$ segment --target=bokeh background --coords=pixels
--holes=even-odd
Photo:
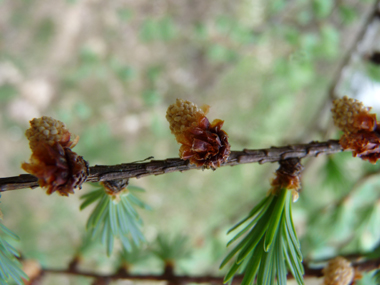
[[[209,119],[222,118],[233,149],[260,148],[339,137],[329,118],[330,99],[346,94],[360,99],[376,108],[380,101],[378,94],[380,75],[379,67],[367,60],[379,45],[376,19],[365,29],[359,50],[355,50],[343,71],[341,65],[373,8],[373,0],[270,0],[208,0],[115,0],[111,1],[91,0],[0,0],[0,177],[13,176],[23,173],[19,165],[30,157],[30,151],[24,133],[32,118],[47,115],[63,121],[72,132],[81,138],[74,150],[93,165],[131,162],[154,156],[157,160],[177,156],[179,147],[169,129],[165,118],[166,108],[178,98],[189,100],[199,105],[211,105]],[[145,188],[147,192],[138,196],[152,207],[153,211],[141,211],[147,243],[144,247],[148,252],[159,234],[187,236],[191,255],[177,264],[176,273],[223,275],[217,268],[226,251],[226,230],[244,216],[265,195],[277,164],[225,167],[214,171],[194,171],[130,180],[131,184]],[[372,174],[379,168],[351,158],[350,153],[307,160],[301,197],[295,205],[294,216],[305,258],[316,259],[347,252],[372,250],[379,241],[379,206],[372,203],[378,199],[379,180]],[[16,245],[25,258],[36,260],[45,267],[65,268],[82,243],[86,222],[91,208],[79,212],[80,196],[90,191],[92,186],[87,185],[68,198],[55,195],[47,196],[42,189],[12,191],[2,194],[0,207],[4,215],[3,223],[22,238]],[[117,254],[108,259],[102,246],[92,245],[90,249],[83,251],[82,268],[105,273],[111,272],[118,266],[119,258]],[[162,265],[158,259],[148,253],[146,258],[131,267],[132,272],[161,273]],[[47,274],[42,284],[91,284],[91,279]],[[134,284],[125,280],[111,284]],[[369,223],[359,230],[364,218]]]

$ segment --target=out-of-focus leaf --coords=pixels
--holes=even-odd
[[[74,106],[74,108],[73,108],[77,115],[77,116],[83,120],[89,119],[90,118],[92,114],[92,110],[84,101],[78,100]]]
[[[221,15],[223,16],[219,16],[216,20],[216,27],[218,31],[219,32],[223,34],[228,34],[231,30],[234,25],[234,20],[228,16],[226,15]]]
[[[160,65],[153,65],[149,67],[146,72],[147,79],[152,83],[153,83],[158,80],[163,71],[163,67]]]
[[[114,238],[119,237],[125,250],[129,251],[132,250],[132,243],[129,241],[133,241],[136,246],[138,246],[145,240],[140,230],[142,220],[130,202],[145,209],[149,209],[149,206],[148,206],[130,193],[128,190],[123,190],[114,196],[106,194],[106,192],[102,189],[96,190],[81,197],[84,200],[80,207],[82,209],[95,202],[98,201],[97,205],[94,209],[89,218],[87,224],[87,228],[92,239],[96,239],[101,238],[102,243],[106,246],[107,254],[109,256],[112,252],[114,242]]]
[[[376,270],[373,275],[373,278],[376,283],[376,284],[380,284],[380,269],[378,270]]]
[[[21,263],[15,258],[20,256],[19,255],[15,248],[11,245],[4,239],[4,235],[10,238],[15,240],[19,240],[18,236],[16,235],[6,227],[0,223],[0,280],[4,284],[8,284],[12,280],[19,285],[23,285],[22,277],[27,280],[29,279],[27,275],[21,270]]]
[[[159,36],[159,28],[157,24],[154,20],[150,19],[148,19],[144,21],[140,29],[140,39],[145,42],[150,42],[156,40]]]
[[[339,8],[339,13],[342,20],[345,24],[350,24],[354,22],[358,17],[358,15],[357,10],[353,7],[346,5],[340,5]]]
[[[162,98],[161,99],[161,94],[156,90],[150,89],[144,91],[142,96],[145,103],[146,104],[152,106],[150,105],[155,105],[161,102]]]
[[[224,46],[220,44],[214,44],[210,46],[207,51],[207,55],[211,62],[222,63],[230,61],[236,58],[236,54],[231,50]]]
[[[330,25],[324,25],[321,29],[321,43],[318,47],[317,54],[327,59],[332,59],[336,57],[339,52],[339,39],[340,41],[339,31],[334,27]]]
[[[112,58],[108,63],[110,67],[115,73],[116,75],[121,81],[126,82],[129,80],[131,80],[135,75],[135,71],[132,67],[125,64],[121,62],[120,61],[118,58]]]
[[[149,257],[149,253],[145,250],[140,248],[133,244],[131,250],[127,251],[126,250],[122,250],[120,254],[120,261],[125,264],[129,265],[131,264],[135,264],[139,262],[141,262],[145,260]]]
[[[284,37],[289,44],[294,45],[298,44],[301,37],[299,30],[293,27],[285,27],[287,28],[282,31]]]
[[[117,10],[117,14],[120,20],[124,21],[125,22],[126,22],[132,18],[132,11],[128,9],[124,8]]]
[[[329,228],[328,233],[331,238],[336,241],[340,241],[347,240],[350,236],[350,232],[351,234],[353,229],[355,218],[354,206],[351,198],[343,201],[339,204],[331,215],[330,214],[331,219],[328,225]]]
[[[16,97],[18,93],[16,88],[13,85],[9,84],[5,84],[0,86],[0,102],[5,103]]]
[[[271,1],[267,4],[270,4],[270,6],[269,8],[272,13],[276,13],[282,11],[286,6],[286,1],[284,0],[275,0]]]
[[[82,62],[87,64],[91,64],[98,63],[100,59],[98,55],[91,49],[87,47],[83,47],[80,51],[79,57]]]
[[[380,229],[379,225],[380,221],[380,202],[370,205],[364,208],[358,220],[358,226],[355,230],[360,232],[360,244],[361,250],[366,251],[371,251],[375,245],[379,243],[380,239]]]
[[[191,252],[188,246],[188,237],[181,235],[176,235],[171,237],[167,235],[158,235],[155,243],[152,249],[154,254],[158,257],[164,262],[169,261],[177,261],[184,258],[188,258]]]
[[[50,18],[45,18],[40,21],[37,28],[35,36],[36,40],[45,44],[51,40],[55,32],[55,22]]]
[[[334,3],[333,1],[327,0],[314,0],[313,3],[313,10],[316,16],[316,17],[321,19],[325,18],[331,13]]]
[[[163,41],[170,41],[176,37],[177,31],[175,25],[173,21],[170,17],[164,17],[160,19],[149,19],[145,20],[141,27],[140,32],[140,37],[142,41],[149,42],[160,40]]]
[[[208,31],[206,25],[205,25],[202,23],[196,23],[194,26],[194,32],[197,38],[202,40],[206,39],[208,35]]]
[[[313,33],[306,33],[301,36],[301,45],[302,49],[309,53],[314,53],[319,43],[319,40],[317,35]]]
[[[366,70],[368,75],[370,78],[371,79],[377,82],[380,82],[380,67],[379,65],[371,64],[373,63],[368,63],[366,66]]]
[[[337,193],[343,193],[347,192],[347,189],[349,185],[350,177],[347,176],[346,160],[343,156],[341,157],[329,156],[326,161],[325,165],[321,169],[325,178],[323,185],[329,186],[329,190],[331,189]]]
[[[237,25],[236,24],[234,28],[230,33],[230,38],[239,45],[246,44],[254,43],[256,40],[256,38],[252,32],[251,29],[247,28]]]
[[[362,272],[362,276],[361,279],[357,280],[355,283],[355,285],[379,285],[380,283],[376,281],[373,277],[373,272]]]
[[[160,40],[165,41],[169,41],[175,38],[177,33],[177,31],[173,19],[169,17],[164,17],[159,21],[160,35]]]
[[[237,254],[236,260],[231,266],[225,277],[224,282],[230,282],[240,269],[244,275],[242,284],[251,284],[257,278],[257,285],[274,284],[275,278],[280,285],[286,284],[286,261],[290,270],[300,285],[303,284],[303,277],[304,272],[302,264],[302,255],[300,249],[300,244],[295,233],[291,213],[292,196],[290,191],[286,189],[279,189],[278,195],[273,195],[272,199],[264,198],[264,206],[260,202],[251,212],[255,213],[259,212],[256,216],[249,214],[257,223],[250,222],[248,225],[251,229],[246,235],[225,258],[222,262],[220,268],[224,266]],[[245,218],[232,229],[235,229],[248,220]],[[240,238],[241,232],[247,231],[244,228],[238,235]],[[237,238],[232,239],[234,242]]]
[[[296,16],[297,22],[301,25],[306,25],[310,23],[313,18],[313,15],[311,11],[304,9],[306,10],[301,10]]]

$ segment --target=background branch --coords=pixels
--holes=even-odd
[[[118,272],[114,274],[104,275],[83,271],[75,269],[74,270],[68,269],[50,269],[46,268],[42,270],[42,274],[47,273],[72,275],[88,277],[97,279],[100,278],[111,280],[121,279],[134,280],[168,281],[173,284],[202,283],[223,284],[223,277],[213,276],[196,276],[164,274],[158,275],[141,275],[129,274],[125,272]],[[380,268],[380,258],[369,260],[364,261],[353,262],[353,267],[360,271],[371,271]],[[304,277],[323,277],[322,268],[311,268],[305,263],[305,273]],[[234,284],[239,284],[242,280],[242,276],[233,278],[235,279],[231,282]],[[288,274],[288,279],[292,279],[294,277],[290,274]]]
[[[273,147],[265,149],[244,149],[241,151],[232,151],[227,162],[221,166],[232,166],[249,163],[261,163],[276,162],[282,160],[292,158],[297,158],[314,157],[320,155],[327,155],[343,151],[338,140],[330,140],[325,142],[312,142],[305,144],[290,145],[281,147]],[[139,178],[151,175],[157,175],[179,171],[181,172],[193,169],[202,169],[201,167],[197,167],[179,158],[171,158],[163,160],[153,160],[142,163],[138,162],[107,166],[108,165],[96,165],[90,168],[90,173],[86,182],[94,182],[115,180],[133,178]],[[27,188],[33,188],[38,187],[37,178],[32,175],[26,174],[12,177],[0,178],[0,189],[2,192],[12,190]]]

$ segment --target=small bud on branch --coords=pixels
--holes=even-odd
[[[277,195],[277,192],[282,189],[285,188],[292,192],[292,198],[293,202],[297,201],[299,197],[299,192],[301,188],[301,182],[300,180],[301,172],[305,169],[299,161],[299,159],[292,159],[279,161],[280,167],[276,171],[276,178],[271,182],[272,187],[270,191],[272,194]]]
[[[323,270],[324,276],[324,285],[347,285],[351,284],[354,279],[355,274],[354,269],[351,264],[348,260],[342,257],[339,256],[335,258],[330,260],[327,265]]]
[[[50,117],[45,116],[41,118],[36,118],[29,122],[31,126],[26,133],[32,153],[29,163],[23,163],[21,167],[27,172],[37,177],[39,186],[47,189],[47,194],[51,194],[56,191],[63,196],[67,196],[74,193],[74,188],[79,187],[85,182],[88,175],[88,163],[82,158],[70,149],[75,146],[79,139],[79,137],[74,136],[69,132],[63,123]],[[74,141],[70,139],[74,137]]]
[[[215,169],[227,160],[230,153],[230,146],[227,133],[221,129],[223,125],[224,121],[217,119],[210,123],[206,116],[209,106],[206,105],[199,108],[193,103],[179,99],[177,99],[175,104],[169,106],[166,117],[170,125],[171,132],[174,134],[178,143],[182,144],[179,151],[179,156],[185,160],[189,159],[190,163],[199,166]]]

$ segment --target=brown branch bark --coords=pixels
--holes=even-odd
[[[259,149],[255,150],[245,149],[241,151],[232,151],[228,161],[221,166],[232,166],[249,163],[260,163],[277,162],[284,159],[295,158],[315,157],[321,155],[327,155],[344,151],[337,140],[330,140],[325,142],[312,142],[305,144],[290,145],[281,147],[273,147],[265,149]],[[95,182],[134,178],[139,178],[151,175],[157,175],[179,171],[181,172],[193,169],[203,169],[178,158],[170,158],[163,160],[152,160],[148,162],[142,162],[127,163],[116,165],[97,165],[90,167],[90,173],[86,182]],[[22,174],[18,176],[0,178],[0,192],[26,188],[33,188],[38,187],[37,178],[32,175],[26,174]]]
[[[178,275],[168,276],[164,274],[160,275],[139,275],[118,273],[109,275],[99,275],[99,274],[81,271],[60,270],[56,269],[43,269],[44,273],[62,274],[80,276],[94,278],[98,279],[115,280],[119,279],[130,280],[138,280],[161,281],[166,281],[172,284],[202,283],[223,284],[224,277],[212,276],[200,276]],[[305,267],[305,277],[319,277],[323,275],[321,269],[308,269],[307,271]],[[237,276],[233,278],[232,284],[240,284],[244,276]],[[294,277],[289,273],[288,278],[292,279]]]

